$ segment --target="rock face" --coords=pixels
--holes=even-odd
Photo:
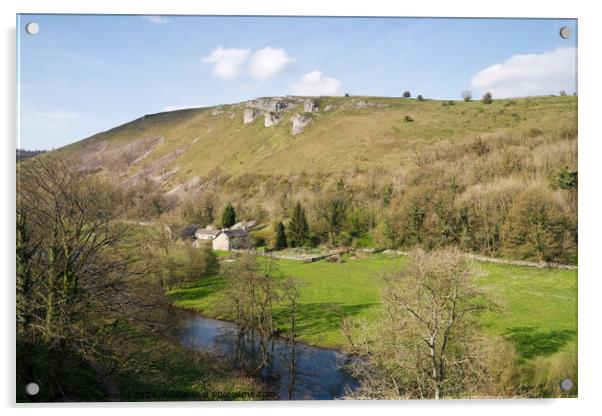
[[[275,97],[273,98],[260,98],[252,100],[246,102],[245,106],[248,108],[259,110],[266,112],[276,112],[285,110],[289,106],[289,102],[279,97]]]
[[[243,122],[244,124],[248,124],[254,121],[257,117],[260,114],[258,110],[251,108],[246,108],[244,111],[243,118]]]
[[[314,100],[310,99],[306,99],[304,102],[304,112],[308,112],[310,113],[318,111],[318,107],[316,102]]]
[[[295,135],[301,133],[306,126],[311,122],[311,118],[305,116],[301,114],[296,114],[292,119],[292,134]]]
[[[266,127],[270,127],[276,125],[282,120],[282,116],[280,113],[272,112],[266,112],[264,116],[265,116],[264,125]]]

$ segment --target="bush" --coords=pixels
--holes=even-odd
[[[576,190],[578,181],[578,174],[577,170],[570,169],[566,166],[563,166],[558,172],[554,179],[553,183],[554,187],[566,190]]]
[[[511,208],[506,222],[502,230],[502,240],[506,249],[514,255],[525,258],[544,262],[567,261],[572,257],[574,248],[572,242],[573,238],[567,238],[567,231],[570,235],[570,226],[568,217],[560,204],[549,191],[543,188],[532,188],[524,191],[518,196]]]
[[[409,116],[407,114],[404,118],[404,121],[407,122],[411,122],[415,121]]]
[[[472,147],[473,149],[478,156],[483,156],[489,153],[490,151],[490,147],[486,144],[484,142],[481,137],[479,137],[473,142]]]
[[[402,95],[404,99],[405,98],[406,99],[411,97],[411,95],[410,91],[406,91],[408,90],[404,91]]]
[[[417,98],[418,101],[424,101],[424,99],[422,95],[418,95]]]
[[[486,92],[483,96],[482,101],[485,104],[490,104],[493,102],[492,95],[490,92]]]
[[[464,90],[461,95],[462,95],[463,100],[466,102],[468,102],[472,100],[472,92],[469,90]]]

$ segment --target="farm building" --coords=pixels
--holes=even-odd
[[[204,240],[213,240],[222,232],[221,230],[211,229],[204,229],[200,228],[195,231],[195,236],[197,239]]]
[[[179,233],[179,238],[186,240],[194,239],[196,237],[195,233],[199,226],[196,224],[189,224],[183,227],[182,227]]]
[[[235,230],[222,230],[217,237],[212,240],[212,245],[214,250],[221,250],[228,251],[232,249],[241,249],[248,248],[250,243],[248,230],[243,229],[239,229]]]

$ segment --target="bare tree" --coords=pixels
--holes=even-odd
[[[117,316],[126,319],[135,316],[142,307],[154,304],[161,295],[154,296],[150,286],[146,286],[142,296],[139,281],[151,272],[148,266],[135,252],[138,245],[133,239],[127,225],[120,221],[120,193],[109,184],[72,169],[68,164],[59,160],[36,159],[19,166],[17,201],[18,255],[19,309],[26,305],[28,313],[19,319],[27,326],[20,329],[24,339],[41,339],[50,348],[73,348],[84,356],[97,354],[98,336],[107,336],[101,329],[105,320]]]
[[[293,397],[297,375],[296,348],[298,312],[298,305],[300,294],[301,281],[293,277],[289,277],[285,282],[283,287],[284,297],[288,302],[290,309],[290,326],[291,324],[289,340],[291,345],[291,354],[289,370],[290,372],[289,378],[288,395],[289,400],[293,398]]]
[[[376,325],[363,325],[346,321],[343,328],[354,351],[367,358],[353,363],[352,370],[361,380],[361,388],[351,396],[363,398],[424,398],[461,397],[473,394],[490,394],[496,370],[494,362],[499,352],[479,331],[473,315],[491,307],[493,303],[486,300],[485,293],[476,287],[473,280],[474,273],[463,256],[453,251],[442,251],[430,253],[416,251],[405,269],[384,276],[385,284],[382,294],[384,309],[383,315]],[[475,383],[480,386],[477,393],[474,387]]]
[[[268,364],[270,358],[269,343],[274,332],[273,315],[273,305],[279,298],[274,277],[276,270],[276,265],[272,258],[267,258],[267,263],[264,267],[260,268],[254,255],[247,253],[238,257],[236,261],[224,267],[224,275],[227,281],[227,300],[224,306],[224,312],[233,316],[239,331],[239,340],[238,361],[244,371],[252,375],[256,374]],[[245,354],[244,342],[247,336],[251,337],[250,342],[254,345],[256,335],[259,346],[259,355],[254,362],[249,363]]]
[[[467,102],[471,101],[472,99],[472,91],[468,90],[463,90],[461,94],[464,101]]]

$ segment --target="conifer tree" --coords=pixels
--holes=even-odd
[[[298,201],[293,212],[289,226],[289,233],[288,242],[291,247],[299,247],[305,245],[309,243],[309,229],[305,215],[305,211]]]
[[[277,250],[281,250],[287,247],[287,241],[286,234],[284,226],[282,222],[277,223],[276,231],[277,235],[276,238],[275,249]]]
[[[234,225],[236,224],[236,214],[234,208],[231,203],[228,203],[224,209],[222,216],[222,219],[221,224],[222,228],[229,228]]]

